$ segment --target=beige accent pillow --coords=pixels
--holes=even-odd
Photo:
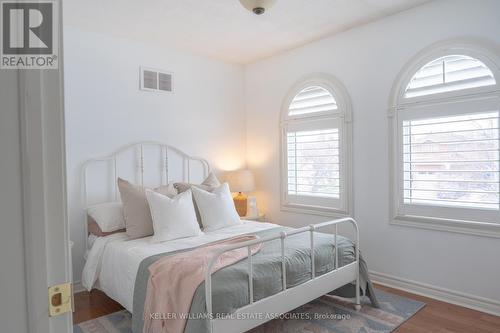
[[[210,192],[211,191],[216,188],[220,186],[221,184],[220,182],[213,172],[210,172],[206,179],[200,184],[194,184],[183,182],[174,183],[174,186],[178,193],[182,193],[188,190],[193,186],[197,187]]]
[[[154,232],[152,219],[150,210],[145,193],[146,188],[141,186],[134,185],[124,179],[118,178],[118,186],[123,206],[125,222],[126,232],[129,238],[133,239],[145,237],[153,235]],[[153,190],[167,196],[174,196],[178,193],[170,183],[169,185],[163,186]]]
[[[208,192],[212,192],[214,189],[218,188],[221,184],[220,182],[213,172],[210,172],[206,179],[200,184],[193,184],[184,182],[174,183],[174,187],[178,192],[179,194],[191,189],[193,187],[199,188]],[[203,226],[199,210],[195,200],[193,196],[193,202],[195,209],[196,217],[199,224],[200,228],[203,228]]]

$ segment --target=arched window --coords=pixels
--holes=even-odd
[[[282,156],[282,209],[286,210],[314,212],[329,215],[337,213],[347,215],[350,211],[350,161],[351,157],[350,148],[350,103],[343,87],[338,81],[326,75],[319,74],[311,76],[301,81],[293,87],[286,98],[283,106],[281,124]]]
[[[391,111],[393,175],[392,201],[394,222],[440,229],[479,234],[500,235],[500,200],[499,196],[500,176],[499,160],[500,150],[499,122],[500,102],[499,71],[490,53],[478,47],[470,46],[453,47],[448,46],[433,50],[413,63],[402,75],[396,88]]]

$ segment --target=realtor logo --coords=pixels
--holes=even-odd
[[[38,69],[57,68],[58,64],[57,54],[58,46],[56,33],[58,28],[56,24],[57,18],[57,4],[54,0],[38,1],[1,1],[1,45],[1,49],[0,68],[4,69],[8,68],[17,69]]]

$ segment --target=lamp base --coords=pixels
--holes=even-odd
[[[247,215],[247,196],[240,192],[234,197],[233,198],[236,210],[239,216],[242,217]]]

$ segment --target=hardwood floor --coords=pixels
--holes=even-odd
[[[375,285],[376,288],[382,290],[419,301],[425,302],[426,306],[415,315],[393,332],[397,333],[493,333],[500,333],[500,317],[491,315],[459,306],[417,295],[391,288],[379,285]]]
[[[74,295],[75,311],[73,314],[73,321],[75,325],[79,323],[115,312],[119,311],[123,309],[121,305],[110,298],[101,291],[95,289],[90,292],[79,292]]]
[[[500,333],[500,317],[495,316],[421,296],[379,285],[374,285],[379,289],[409,298],[425,302],[426,306],[415,315],[397,329],[394,333]],[[74,323],[78,323],[118,311],[123,309],[119,304],[108,297],[100,291],[95,290],[90,293],[86,292],[82,292],[75,294],[75,306],[76,310],[73,315]]]

